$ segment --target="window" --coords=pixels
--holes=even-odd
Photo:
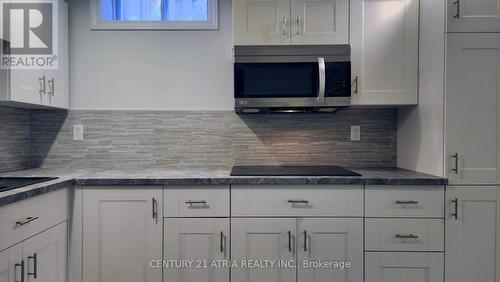
[[[95,29],[217,29],[217,0],[92,0],[92,28]]]

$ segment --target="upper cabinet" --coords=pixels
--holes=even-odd
[[[41,39],[36,35],[29,37],[29,42],[22,41],[18,42],[0,41],[0,42],[6,50],[12,50],[15,44],[19,49],[21,45],[25,49],[34,44],[43,44],[52,48],[53,55],[45,55],[37,57],[38,49],[26,51],[26,54],[36,54],[25,56],[21,53],[12,55],[11,59],[17,60],[19,66],[20,59],[27,64],[43,64],[38,67],[15,67],[0,69],[0,105],[19,106],[29,108],[37,108],[41,107],[54,108],[62,108],[67,109],[69,105],[68,75],[69,71],[68,58],[68,5],[65,1],[59,0],[53,0],[54,6],[57,7],[57,12],[53,14],[58,16],[52,29],[51,38],[45,38]],[[47,67],[53,59],[57,59],[58,63],[57,68],[53,68]],[[27,61],[23,57],[35,58],[37,62]],[[46,42],[53,42],[53,46]]]
[[[347,44],[349,40],[349,0],[328,0],[324,1],[314,0],[235,0],[233,4],[234,40],[235,45],[258,45],[319,44]]]
[[[447,63],[446,86],[446,150],[447,154],[446,171],[450,182],[454,184],[498,184],[500,148],[500,118],[499,114],[500,106],[500,34],[488,34],[454,33],[447,36]]]
[[[500,32],[500,0],[447,0],[447,32]]]
[[[352,85],[353,96],[352,104],[357,105],[405,105],[418,104],[418,50],[419,38],[419,0],[351,0],[351,35]]]

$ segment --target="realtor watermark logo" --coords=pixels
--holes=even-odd
[[[2,43],[0,55],[0,69],[58,69],[58,23],[58,5],[57,0],[0,0],[0,39]]]

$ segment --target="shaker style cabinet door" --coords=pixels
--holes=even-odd
[[[164,282],[229,282],[229,267],[217,263],[223,260],[229,260],[229,256],[230,252],[229,247],[230,240],[229,225],[229,219],[225,218],[166,218],[164,222],[164,260],[167,262],[171,260],[192,262],[192,265],[185,267],[178,267],[174,266],[164,268]]]
[[[365,282],[443,282],[443,275],[444,255],[441,253],[397,253],[384,252],[386,253],[367,253],[365,256],[366,269],[365,276]],[[468,280],[471,281],[481,281],[479,280]]]
[[[83,192],[83,249],[83,282],[158,282],[162,281],[162,273],[161,268],[150,268],[150,260],[162,260],[162,187],[137,187],[130,188],[98,187],[94,189],[87,187]]]
[[[67,282],[67,223],[62,223],[29,239],[22,243],[23,253],[23,258],[25,262],[25,281],[42,282]]]
[[[231,221],[231,239],[232,259],[238,262],[252,260],[267,260],[286,261],[295,260],[296,224],[296,219],[288,218],[233,218]],[[296,282],[296,268],[275,267],[257,268],[252,269],[239,267],[231,269],[231,281],[236,282]]]
[[[235,0],[233,3],[233,18],[234,40],[234,45],[285,45],[290,44],[290,0]]]
[[[410,105],[417,104],[418,92],[418,52],[419,24],[419,0],[396,0],[392,1],[380,0],[351,0],[351,41],[352,73],[352,103],[356,105]]]
[[[18,244],[7,249],[0,252],[0,282],[11,282],[20,281],[23,274],[23,268],[25,269],[26,265],[24,264],[27,262],[23,262],[22,253],[22,244]]]
[[[319,282],[328,282],[332,281],[345,282],[356,282],[363,281],[363,219],[298,219],[298,240],[297,244],[298,260],[298,281]],[[344,269],[332,267],[323,268],[311,267],[307,267],[308,263],[316,261],[343,262],[350,262],[350,267]]]
[[[500,0],[447,0],[447,32],[500,32]]]
[[[349,44],[349,0],[291,0],[291,25],[290,29],[292,44]]]
[[[446,168],[447,176],[452,184],[498,184],[498,163],[500,142],[499,138],[500,80],[500,34],[447,34],[447,43],[446,112],[446,147],[447,157]]]
[[[500,230],[500,187],[482,187],[478,186],[470,187],[447,187],[446,232],[445,248],[446,252],[446,282],[466,282],[475,281],[494,282],[500,280],[500,242],[499,238]]]

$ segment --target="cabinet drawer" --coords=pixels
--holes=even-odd
[[[415,281],[438,282],[443,282],[444,278],[444,257],[443,253],[408,253],[400,252],[398,253],[388,252],[382,253],[365,253],[365,282],[377,282],[400,281]]]
[[[444,220],[440,219],[388,219],[370,218],[365,220],[365,249],[368,251],[444,251]]]
[[[62,189],[57,191],[44,194],[40,196],[28,199],[0,208],[0,251],[8,247],[24,240],[61,222],[67,220],[68,216],[68,189]]]
[[[199,187],[187,186],[174,186],[165,188],[164,195],[165,212],[164,217],[229,217],[230,207],[229,203],[230,199],[229,186],[203,186]]]
[[[310,185],[312,186],[303,185],[289,186],[280,185],[261,186],[232,186],[231,199],[232,216],[338,216],[361,217],[363,214],[363,190],[362,186],[354,185]]]
[[[415,217],[438,218],[443,218],[444,210],[444,187],[440,186],[367,186],[365,190],[365,213],[366,217]]]

